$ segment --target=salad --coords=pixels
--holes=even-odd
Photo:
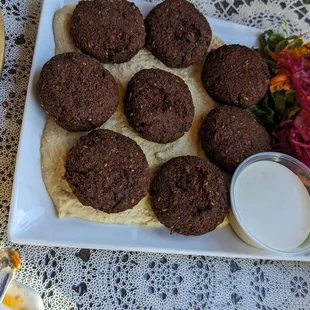
[[[271,77],[268,91],[264,98],[255,106],[249,109],[251,113],[255,116],[258,122],[266,128],[273,138],[273,149],[293,156],[301,161],[310,168],[310,42],[303,42],[304,35],[296,36],[297,35],[287,36],[268,30],[259,36],[260,47],[259,51],[269,66]]]

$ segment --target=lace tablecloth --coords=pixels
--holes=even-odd
[[[258,309],[267,310],[294,309],[303,310],[310,309],[310,263],[288,262],[169,255],[78,249],[49,248],[28,246],[18,246],[22,256],[23,268],[17,275],[17,279],[37,290],[43,298],[46,309],[60,310],[75,309],[100,309],[104,310],[125,309],[150,309],[154,310],[169,309],[196,309]],[[1,247],[11,247],[6,235],[13,174],[28,80],[40,11],[41,2],[37,0],[22,1],[18,0],[1,0],[6,30],[6,54],[4,70],[0,86],[0,219]],[[195,0],[196,5],[207,15],[257,27],[278,29],[282,19],[287,21],[291,32],[310,31],[310,0]]]

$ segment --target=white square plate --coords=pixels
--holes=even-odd
[[[39,25],[23,120],[15,173],[9,222],[9,239],[16,243],[30,244],[35,245],[129,250],[156,252],[252,258],[310,260],[310,256],[290,257],[284,257],[248,246],[236,236],[229,225],[202,236],[196,237],[187,237],[176,234],[170,235],[166,228],[152,228],[94,223],[75,218],[58,219],[52,202],[46,190],[41,176],[40,159],[40,141],[45,122],[45,115],[38,103],[35,88],[39,73],[43,65],[54,55],[53,18],[56,11],[65,5],[79,2],[75,0],[45,0],[42,7],[41,19]],[[208,18],[214,34],[229,44],[234,43],[244,44],[250,47],[254,46],[260,30],[212,18]],[[155,4],[136,2],[145,16],[153,8]]]

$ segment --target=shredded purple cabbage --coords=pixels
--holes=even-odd
[[[290,72],[291,83],[296,95],[296,100],[302,109],[292,119],[281,122],[279,127],[274,134],[278,141],[275,148],[282,152],[289,154],[297,158],[309,167],[310,167],[310,53],[302,55],[300,58],[293,58],[288,51],[284,51],[282,56],[278,63],[278,66],[285,68]]]

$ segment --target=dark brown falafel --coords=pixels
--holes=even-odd
[[[202,146],[208,158],[222,169],[232,174],[239,164],[248,157],[254,154],[271,150],[271,138],[265,129],[260,125],[256,121],[246,110],[231,106],[221,106],[210,111],[202,123],[200,134]]]
[[[117,213],[134,207],[146,194],[149,188],[150,182],[150,172],[146,158],[140,147],[131,139],[113,131],[98,129],[80,138],[69,152],[66,161],[66,172],[65,177],[69,184],[73,192],[79,200],[83,204],[108,213]]]
[[[222,104],[234,105],[242,108],[246,108],[257,104],[259,100],[263,98],[268,89],[269,73],[267,65],[259,53],[245,46],[234,44],[236,45],[225,45],[213,50],[207,55],[202,72],[202,81],[206,90],[211,97]]]
[[[135,75],[128,84],[126,94],[124,100],[124,111],[130,125],[144,138],[157,143],[167,143],[175,141],[184,135],[184,133],[190,129],[194,115],[194,106],[189,88],[181,78],[171,73],[158,69],[145,69],[135,74]]]
[[[63,53],[53,57],[43,66],[38,83],[38,92],[40,103],[48,114],[63,128],[70,131],[87,131],[100,126],[109,119],[116,109],[119,102],[119,96],[118,85],[109,71],[104,68],[103,64],[91,57],[78,53]]]
[[[110,1],[94,0],[92,1],[80,1],[74,10],[71,22],[70,32],[76,45],[82,52],[91,56],[99,60],[104,63],[120,63],[128,61],[144,46],[145,38],[145,30],[143,17],[137,6],[133,3],[125,0],[116,0]]]
[[[150,191],[152,207],[158,219],[162,223],[173,231],[185,235],[202,235],[215,229],[223,221],[229,210],[229,192],[222,173],[218,168],[211,163],[198,157],[192,156],[175,157],[164,164],[152,182]]]
[[[187,67],[191,65],[199,63],[203,61],[211,42],[212,34],[209,24],[205,17],[196,9],[194,5],[184,0],[167,0],[162,3],[157,5],[148,15],[145,20],[146,34],[146,46],[152,53],[156,57],[169,67]]]

